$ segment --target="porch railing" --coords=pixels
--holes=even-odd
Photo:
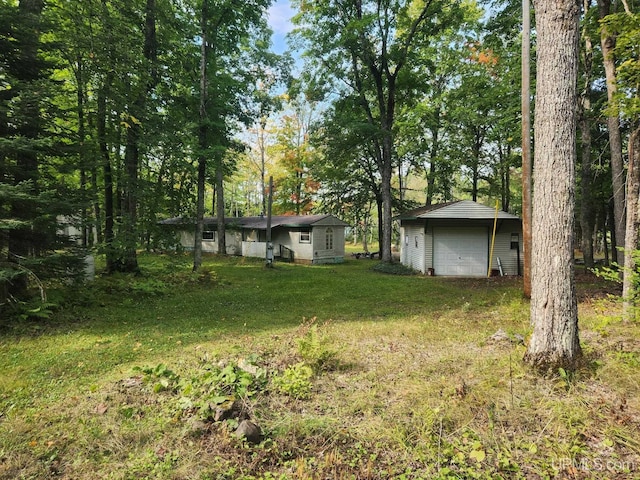
[[[287,247],[283,245],[280,245],[280,260],[283,261],[293,263],[294,261],[294,251]]]

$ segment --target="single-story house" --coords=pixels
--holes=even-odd
[[[331,214],[294,216],[280,215],[271,217],[271,240],[274,258],[291,261],[316,264],[327,263],[340,263],[344,261],[345,247],[345,228],[349,225]],[[267,235],[267,216],[233,217],[225,218],[226,254],[251,257],[266,257]],[[188,250],[194,248],[195,225],[193,220],[178,218],[170,218],[159,223],[174,228],[182,247]],[[217,219],[213,217],[205,217],[202,244],[203,252],[218,253],[217,228]]]
[[[494,221],[496,217],[496,210],[472,201],[465,200],[426,206],[406,212],[395,218],[400,221],[401,237],[401,264],[428,275],[475,277],[487,276],[491,267],[492,274],[509,275],[519,275],[522,271],[522,223],[520,217],[498,210],[494,240]],[[493,253],[490,260],[493,239]]]

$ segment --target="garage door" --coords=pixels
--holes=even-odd
[[[461,276],[486,276],[488,267],[488,232],[486,228],[460,228],[434,229],[434,269],[436,275]]]

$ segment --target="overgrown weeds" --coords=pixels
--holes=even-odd
[[[313,317],[307,321],[305,318],[299,330],[299,336],[297,340],[298,353],[307,364],[317,373],[325,371],[333,370],[338,367],[339,362],[338,357],[338,351],[335,347],[333,339],[327,336],[322,330],[326,328],[327,324],[323,325],[318,325],[317,317]]]

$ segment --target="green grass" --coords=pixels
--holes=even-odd
[[[580,317],[585,366],[573,375],[540,379],[521,363],[525,347],[517,342],[492,342],[490,337],[498,330],[526,338],[530,331],[527,302],[522,299],[519,279],[456,279],[385,274],[374,270],[376,260],[350,260],[338,265],[310,266],[279,264],[268,270],[261,261],[233,258],[207,257],[205,274],[190,274],[190,257],[142,256],[143,276],[100,278],[65,301],[48,322],[27,321],[4,326],[0,344],[0,478],[139,479],[302,478],[636,478],[640,473],[640,401],[640,351],[636,325],[619,322],[619,305],[605,294],[611,286],[580,276]],[[210,416],[218,399],[235,396],[242,401],[244,413],[261,426],[265,439],[258,445],[243,444],[232,433],[237,420],[213,422]],[[262,372],[247,388],[242,382],[252,379],[234,366],[248,361]],[[302,362],[314,369],[310,380]]]

